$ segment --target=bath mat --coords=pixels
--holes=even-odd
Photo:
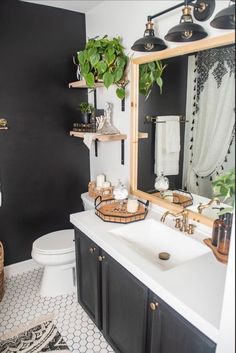
[[[31,325],[28,324],[26,328],[17,329],[10,332],[6,335],[0,337],[0,353],[36,353],[47,352],[68,353],[70,352],[64,340],[58,331],[57,327],[53,324],[52,320],[48,320],[47,321],[45,317],[44,320],[38,320],[31,323]]]

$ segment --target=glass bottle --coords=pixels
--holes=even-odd
[[[224,221],[225,225],[222,229],[219,235],[219,240],[217,249],[219,253],[220,253],[223,255],[228,255],[229,253],[230,246],[230,242],[232,226],[232,214],[228,213],[227,213]]]
[[[219,218],[214,221],[212,235],[212,245],[216,247],[218,246],[219,238],[222,231],[224,231],[225,224],[224,219],[224,215],[220,215]]]
[[[154,188],[155,186],[155,189],[159,191],[162,198],[163,196],[164,198],[164,192],[168,190],[169,188],[169,180],[168,178],[164,176],[164,173],[160,173],[162,174],[156,178]]]

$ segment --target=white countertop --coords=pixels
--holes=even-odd
[[[227,267],[217,261],[212,252],[210,252],[197,258],[184,263],[168,271],[158,271],[156,267],[133,250],[117,235],[110,233],[111,230],[125,225],[104,222],[94,214],[94,210],[91,210],[71,215],[70,220],[73,225],[78,228],[118,262],[180,314],[211,339],[217,344],[218,340],[221,314],[224,291],[226,272]],[[196,235],[190,237],[197,241],[201,241],[206,238],[210,237],[209,229],[203,227],[201,231],[196,231]],[[149,211],[147,218],[152,218],[159,221],[161,213]],[[169,216],[166,222],[167,225],[172,225],[173,216]]]

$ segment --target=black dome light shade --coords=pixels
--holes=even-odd
[[[142,52],[150,52],[161,51],[167,48],[167,46],[163,40],[155,36],[154,30],[153,27],[154,26],[153,22],[149,21],[148,21],[146,25],[146,29],[144,33],[144,36],[136,41],[135,42],[131,48],[132,50]]]
[[[204,28],[201,26],[197,24],[193,23],[193,19],[191,13],[191,9],[189,6],[185,6],[183,10],[183,14],[180,21],[180,24],[170,29],[168,33],[165,37],[166,40],[173,42],[190,42],[199,40],[204,38],[208,36],[208,35]]]
[[[218,13],[216,15],[213,21],[210,23],[212,27],[220,29],[235,29],[235,4],[231,5],[227,8],[222,10]]]

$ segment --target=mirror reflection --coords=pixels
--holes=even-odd
[[[214,198],[212,183],[218,175],[223,175],[235,168],[235,46],[228,46],[199,52],[193,55],[186,55],[163,60],[162,65],[167,67],[163,70],[162,77],[163,81],[162,94],[158,85],[154,85],[147,99],[143,94],[139,94],[139,131],[146,133],[144,138],[140,139],[138,145],[138,176],[137,185],[139,190],[161,197],[166,197],[168,201],[181,204],[185,207],[190,205],[191,196],[186,192],[208,198]]]

